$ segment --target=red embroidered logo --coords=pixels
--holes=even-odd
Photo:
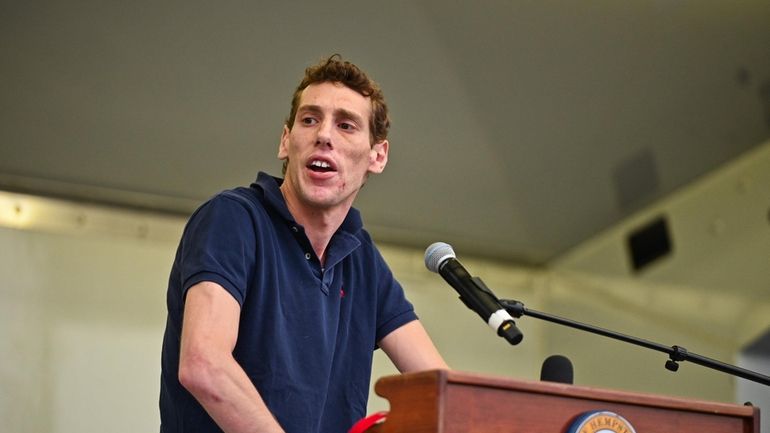
[[[340,292],[340,297],[343,298],[345,297],[345,293],[344,288],[341,287]]]

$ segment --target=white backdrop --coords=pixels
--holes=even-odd
[[[165,292],[169,269],[184,220],[101,208],[16,195],[0,196],[0,389],[0,414],[4,432],[65,433],[157,431],[160,349],[165,317]],[[441,352],[453,368],[528,380],[538,380],[541,361],[555,352],[569,356],[575,365],[575,384],[682,396],[729,402],[734,401],[735,383],[729,376],[687,363],[675,374],[662,369],[666,356],[529,318],[518,320],[526,338],[519,346],[509,346],[458,301],[456,295],[440,277],[425,270],[421,251],[383,245],[382,250]],[[687,323],[703,309],[703,293],[676,286],[654,285],[617,278],[609,279],[563,271],[527,270],[461,257],[467,268],[493,288],[500,297],[523,300],[529,308],[543,310],[669,344],[681,344],[698,353],[733,363],[737,346],[727,338]],[[396,372],[378,350],[375,360],[374,378]],[[369,412],[387,409],[387,402],[372,393]],[[680,308],[659,308],[667,302],[678,304]],[[684,320],[672,320],[680,311]]]

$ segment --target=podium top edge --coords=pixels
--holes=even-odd
[[[434,382],[437,387],[442,388],[457,386],[470,386],[549,395],[572,398],[587,399],[599,402],[632,404],[638,406],[645,406],[714,414],[750,417],[758,410],[754,407],[735,404],[664,395],[617,390],[595,387],[518,379],[486,374],[453,370],[432,370],[382,377],[377,381],[376,388],[378,394],[387,398],[388,389],[392,387],[408,386],[412,383]]]

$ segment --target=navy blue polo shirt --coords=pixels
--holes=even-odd
[[[343,433],[366,413],[373,351],[378,341],[395,329],[417,318],[413,309],[363,226],[358,210],[352,209],[330,242],[324,267],[320,264],[303,229],[290,214],[279,188],[281,180],[259,172],[257,181],[249,187],[225,191],[204,204],[193,214],[184,231],[171,272],[167,296],[168,318],[163,342],[160,404],[161,432],[221,432],[206,412],[178,381],[179,346],[185,294],[190,287],[202,281],[216,282],[231,294],[241,306],[239,334],[233,354],[257,388],[268,407],[287,433]]]

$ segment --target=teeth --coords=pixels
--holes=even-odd
[[[312,167],[313,166],[323,168],[328,168],[332,167],[328,163],[324,161],[315,160],[311,162]]]

